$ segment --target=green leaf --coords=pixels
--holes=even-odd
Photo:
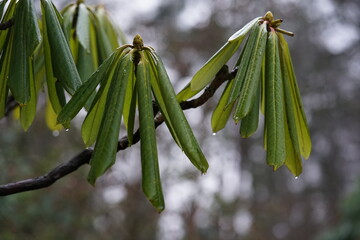
[[[182,148],[182,146],[175,131],[171,121],[170,122],[170,118],[165,102],[166,101],[163,96],[160,87],[159,76],[157,68],[156,57],[152,52],[153,50],[148,51],[146,50],[145,52],[151,67],[150,70],[150,79],[153,93],[156,99],[156,101],[165,120],[165,122],[173,138],[179,147]]]
[[[225,90],[224,90],[220,99],[212,115],[211,122],[212,130],[214,134],[224,128],[229,118],[233,108],[234,103],[230,104],[230,106],[226,107],[225,107],[227,102],[230,95],[231,90],[233,86],[234,80],[232,80],[227,83]]]
[[[104,80],[92,103],[92,105],[83,123],[82,128],[82,137],[84,142],[87,147],[91,146],[96,140],[99,131],[105,108],[106,101],[109,90],[111,83],[112,82],[108,80]],[[108,79],[112,79],[115,73],[116,67],[115,65],[113,68],[108,70],[110,73]]]
[[[183,150],[189,159],[193,164],[196,167],[204,174],[208,168],[208,164],[206,159],[200,148],[200,147],[183,112],[178,102],[177,101],[176,96],[166,71],[164,66],[161,60],[154,51],[152,53],[156,62],[158,77],[159,87],[165,103],[166,109],[169,115],[169,119],[168,122],[170,122],[177,136]]]
[[[87,53],[90,53],[91,46],[90,45],[90,24],[89,13],[87,8],[84,3],[80,3],[78,6],[78,15],[76,29],[76,34],[78,38],[80,43]]]
[[[126,91],[124,107],[123,114],[124,123],[126,127],[127,131],[129,146],[131,146],[133,141],[133,133],[135,121],[136,105],[137,101],[136,82],[135,74],[135,70],[132,71],[133,74],[129,75],[129,77]]]
[[[123,57],[117,65],[114,76],[113,76],[106,102],[104,113],[92,158],[90,162],[91,168],[88,176],[88,180],[90,184],[94,185],[97,178],[105,173],[108,168],[114,164],[116,157],[119,133],[122,114],[125,96],[127,81],[130,74],[132,74],[133,65],[131,53]]]
[[[284,117],[285,129],[285,137],[286,151],[286,155],[285,164],[295,177],[299,176],[302,172],[302,162],[300,154],[298,145],[294,144],[294,142],[291,137],[288,122],[288,120],[285,113]]]
[[[11,52],[13,41],[14,35],[14,31],[10,31],[9,34],[8,38],[6,44],[5,42],[6,50],[1,55],[0,61],[1,65],[0,78],[0,118],[4,117],[6,107],[6,103],[8,94],[8,90],[7,83],[9,70],[10,66]]]
[[[106,60],[105,60],[103,64],[99,67],[97,71],[93,73],[89,80],[84,83],[76,92],[60,113],[58,117],[58,123],[64,124],[68,123],[72,120],[85,104],[89,98],[93,93],[100,82],[108,81],[107,80],[108,71],[116,60],[119,53],[115,52]]]
[[[61,27],[61,24],[58,18],[58,13],[56,9],[53,5],[50,0],[41,0],[43,11],[44,19],[46,23],[44,26],[44,33],[46,30],[47,38],[49,44],[51,56],[52,68],[55,79],[56,78],[61,82],[64,87],[66,91],[72,94],[79,88],[81,84],[81,80],[77,70],[67,41]]]
[[[260,78],[262,61],[265,50],[266,45],[267,33],[266,24],[262,24],[257,35],[249,64],[241,89],[237,104],[235,108],[234,118],[236,122],[246,116],[250,112],[254,102],[255,98],[254,96],[257,95],[259,83],[262,79]]]
[[[256,92],[253,97],[254,97],[253,101],[254,103],[249,113],[241,121],[240,131],[240,135],[245,138],[247,138],[251,136],[251,135],[255,133],[258,127],[259,118],[260,94],[260,87],[258,84],[258,88]]]
[[[49,98],[48,97],[46,101],[45,112],[45,121],[48,128],[53,131],[59,131],[64,127],[60,124],[57,124],[57,114],[54,110]]]
[[[237,32],[231,36],[226,44],[221,47],[221,49],[216,52],[204,65],[194,76],[191,81],[191,91],[194,92],[190,94],[188,89],[185,96],[190,96],[189,98],[193,96],[202,89],[213,79],[216,74],[222,67],[231,57],[236,51],[239,47],[243,40],[246,35],[250,30],[257,22],[259,18],[256,18],[251,21],[245,26]],[[182,102],[183,101],[188,99],[181,98]]]
[[[114,28],[114,27],[109,20],[106,12],[103,6],[98,6],[95,13],[97,21],[96,22],[95,27],[97,35],[99,49],[99,53],[100,61],[102,61],[108,57],[119,45],[118,41],[118,37]]]
[[[20,107],[20,121],[22,126],[25,131],[29,130],[28,129],[31,125],[35,117],[36,112],[37,100],[37,93],[35,79],[33,71],[33,59],[30,59],[28,69],[29,67],[30,85],[30,92],[31,98],[27,105],[23,106]]]
[[[47,85],[47,90],[50,103],[51,101],[52,108],[57,115],[62,110],[62,105],[57,94],[56,84],[57,80],[54,76],[53,73],[53,65],[51,56],[51,52],[50,45],[48,39],[48,35],[46,30],[47,28],[47,24],[46,22],[44,8],[42,4],[42,13],[43,13],[42,17],[43,21],[42,20],[43,32],[43,46],[44,52],[45,70]]]
[[[96,69],[97,66],[94,66],[93,63],[93,58],[91,54],[92,53],[87,52],[80,44],[78,50],[77,68],[82,82],[86,82],[91,75]]]
[[[210,58],[198,72],[194,76],[191,81],[191,89],[195,94],[200,91],[210,82],[223,66],[234,54],[239,47],[241,43],[242,39],[241,40],[230,42],[228,42]]]
[[[262,61],[261,72],[261,111],[263,115],[265,112],[265,89],[266,71],[266,50]]]
[[[239,97],[244,80],[250,64],[253,51],[256,44],[256,39],[259,35],[260,30],[260,26],[258,25],[254,25],[252,30],[250,34],[242,51],[238,61],[236,65],[238,66],[238,71],[235,77],[234,83],[229,97],[226,106],[230,104],[235,102],[235,100]]]
[[[298,144],[299,144],[301,155],[306,159],[308,158],[311,152],[312,145],[308,127],[306,117],[304,112],[299,89],[297,84],[296,77],[294,72],[289,49],[285,39],[282,34],[278,34],[279,38],[279,45],[281,56],[281,65],[285,84],[288,84],[285,92],[287,107],[287,115],[290,121],[289,124],[290,131],[290,135],[295,142],[295,131],[297,134]]]
[[[16,23],[14,26],[14,42],[12,48],[12,54],[9,73],[9,78],[8,85],[16,101],[18,101],[21,105],[27,103],[32,96],[30,96],[30,79],[34,76],[30,76],[30,72],[29,65],[30,58],[40,41],[40,31],[37,22],[35,8],[32,0],[20,0],[17,5],[14,18]]]
[[[242,41],[243,39],[246,35],[252,28],[255,24],[257,24],[259,20],[262,17],[256,17],[248,23],[242,28],[234,34],[228,39],[229,42],[238,41]]]
[[[62,17],[63,15],[63,22],[62,26],[64,31],[64,33],[67,39],[69,40],[74,37],[73,36],[72,31],[71,32],[73,25],[73,20],[76,10],[76,4],[68,4],[61,12]]]
[[[274,167],[274,171],[283,164],[286,156],[285,150],[284,104],[283,90],[278,45],[278,38],[275,32],[270,32],[266,48],[266,72],[265,95],[265,115],[266,135],[267,163]]]
[[[96,69],[99,65],[98,46],[97,48],[98,41],[96,35],[96,31],[95,27],[93,23],[90,23],[90,42],[91,54],[94,68]]]
[[[129,146],[131,146],[133,142],[133,136],[135,120],[135,114],[137,99],[137,93],[135,90],[132,95],[129,112],[127,119],[127,129]],[[134,82],[135,77],[136,76],[132,75],[132,80],[128,80],[128,85],[130,82]],[[136,85],[137,83],[135,81],[135,87],[134,87],[136,90]],[[124,109],[126,107],[127,107],[125,103]],[[123,115],[124,117],[125,120],[125,115]]]
[[[191,90],[191,86],[190,82],[177,94],[176,98],[177,96],[177,101],[180,102],[185,101],[196,95],[201,90],[197,91],[193,91]]]
[[[140,61],[137,67],[136,73],[137,83],[137,90],[139,113],[140,134],[141,142],[140,141],[141,149],[142,175],[142,187],[145,194],[152,204],[160,212],[165,209],[165,205],[162,190],[159,169],[156,141],[154,119],[151,90],[150,77],[150,66],[142,52]]]
[[[288,168],[293,174],[295,176],[299,176],[302,171],[302,164],[299,141],[298,138],[299,138],[296,125],[297,123],[296,118],[297,116],[295,100],[295,96],[293,95],[292,88],[290,84],[288,72],[284,65],[284,53],[281,48],[281,43],[279,37],[279,44],[282,76],[284,92],[285,104],[285,120],[286,154],[286,158],[285,163]]]

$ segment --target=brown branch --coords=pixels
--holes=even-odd
[[[8,21],[0,23],[0,30],[5,30],[9,28],[14,25],[15,22],[13,18],[9,19]]]
[[[44,188],[49,186],[56,182],[59,179],[75,171],[84,164],[88,164],[91,158],[93,151],[92,149],[85,149],[67,162],[63,163],[56,167],[48,173],[42,176],[11,183],[0,185],[0,196],[4,196],[18,193],[28,191]],[[188,101],[181,102],[180,104],[183,110],[186,110],[192,108],[196,108],[202,105],[210,99],[221,85],[226,81],[234,78],[238,69],[236,69],[229,73],[226,64],[219,72],[214,79],[211,84],[207,87],[202,95],[195,99]],[[118,151],[123,150],[129,147],[129,143],[127,135],[119,140],[118,145]],[[157,127],[165,121],[159,112],[154,119],[155,127]],[[135,144],[140,141],[140,132],[138,128],[137,130],[133,135],[133,140],[132,144]]]

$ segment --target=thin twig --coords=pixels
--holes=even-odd
[[[9,28],[14,25],[15,22],[13,18],[9,19],[8,21],[0,23],[0,30],[5,30]]]
[[[88,164],[91,158],[93,151],[92,149],[85,149],[67,162],[63,163],[56,167],[48,173],[42,176],[11,183],[0,185],[0,196],[4,196],[18,193],[28,191],[44,188],[49,186],[56,182],[59,179],[77,170],[81,165]],[[210,99],[218,88],[226,81],[234,78],[237,71],[236,69],[229,73],[227,66],[224,66],[215,77],[211,84],[207,87],[202,95],[195,99],[188,101],[180,102],[181,109],[186,110],[192,108],[196,108],[202,105]],[[127,135],[119,140],[118,145],[118,151],[123,150],[129,147],[129,143]],[[154,119],[155,127],[157,127],[165,121],[159,112]],[[135,144],[140,141],[139,129],[133,134],[133,140],[132,144]]]

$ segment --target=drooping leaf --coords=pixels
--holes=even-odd
[[[0,118],[4,117],[6,107],[6,103],[8,94],[8,90],[7,83],[9,70],[10,66],[11,52],[13,41],[14,35],[14,31],[10,31],[9,34],[7,41],[5,44],[6,45],[6,49],[2,54],[0,60],[1,67],[0,76]]]
[[[244,117],[250,112],[257,94],[258,94],[258,87],[260,83],[261,79],[260,78],[262,61],[265,50],[266,45],[267,33],[266,24],[262,24],[259,28],[259,32],[253,49],[251,59],[242,85],[237,104],[235,110],[234,117],[235,121]]]
[[[113,68],[108,70],[110,73],[108,77],[102,82],[101,86],[94,99],[91,106],[89,111],[83,123],[81,131],[82,131],[82,137],[84,142],[87,147],[91,146],[96,140],[100,127],[103,116],[104,111],[107,97],[111,83],[108,79],[112,79],[115,73],[116,67],[115,65]]]
[[[301,154],[306,160],[309,156],[311,151],[312,145],[308,127],[306,117],[303,108],[299,89],[297,84],[296,77],[294,72],[289,49],[285,39],[282,34],[278,34],[279,38],[279,46],[281,54],[281,63],[284,81],[287,87],[285,92],[287,107],[287,114],[289,121],[290,136],[292,136],[293,141],[295,141],[295,131],[297,134],[297,138],[299,140],[293,143],[298,142],[300,149]]]
[[[98,67],[100,63],[99,60],[98,51],[97,47],[98,41],[96,37],[96,30],[94,25],[91,21],[90,26],[90,45],[92,60],[92,65],[96,68]]]
[[[115,62],[119,52],[115,52],[99,67],[97,71],[93,73],[91,77],[78,89],[69,102],[65,105],[63,109],[60,113],[58,117],[58,123],[64,124],[69,123],[84,106],[88,99],[93,93],[100,82],[106,81],[106,77],[108,73],[108,69],[112,66],[113,62]]]
[[[126,126],[129,145],[130,146],[132,145],[133,139],[133,134],[135,122],[136,107],[137,99],[136,82],[135,73],[135,69],[133,69],[131,75],[130,73],[129,78],[127,81],[127,86],[124,105],[123,114],[123,118],[125,126]]]
[[[278,38],[275,32],[270,32],[266,48],[266,72],[265,95],[265,114],[266,136],[267,163],[274,167],[274,171],[284,163],[286,155],[285,143],[284,110],[284,102],[282,80],[278,46]]]
[[[295,144],[290,135],[289,127],[287,118],[286,113],[284,114],[285,122],[284,120],[285,126],[285,137],[286,151],[286,155],[285,164],[292,174],[296,177],[300,175],[302,171],[302,161],[298,145]]]
[[[98,41],[99,53],[100,60],[102,61],[108,57],[119,45],[118,36],[114,28],[114,26],[110,21],[106,12],[103,6],[98,6],[96,9],[95,13],[97,20],[97,24],[95,24],[95,27]]]
[[[260,27],[257,23],[256,25],[254,25],[250,34],[242,51],[238,61],[236,65],[238,66],[238,71],[235,78],[234,83],[229,96],[226,106],[230,104],[235,102],[235,100],[239,97],[244,80],[249,67],[252,55],[254,49],[256,44],[256,40],[259,35]]]
[[[90,53],[90,47],[91,49],[90,42],[90,24],[89,13],[87,8],[84,3],[80,3],[78,6],[78,15],[76,29],[76,34],[78,38],[80,43],[87,53]]]
[[[59,14],[58,12],[50,0],[41,0],[45,24],[44,25],[44,33],[46,30],[47,40],[49,44],[51,57],[52,67],[54,77],[58,79],[68,93],[73,94],[79,88],[81,84],[81,80],[75,65],[69,46],[62,29],[61,24],[58,18]]]
[[[180,148],[183,148],[180,141],[179,140],[176,132],[172,124],[173,124],[170,120],[170,118],[165,102],[166,101],[163,96],[160,87],[159,76],[157,68],[156,57],[152,52],[154,50],[148,51],[146,50],[145,52],[148,60],[150,64],[150,78],[152,90],[154,95],[156,99],[156,101],[164,118],[170,132],[173,138],[177,144]]]
[[[46,30],[47,28],[47,24],[45,16],[45,12],[42,4],[42,13],[43,41],[44,56],[45,66],[45,71],[47,86],[47,91],[49,99],[50,103],[51,101],[52,108],[57,115],[62,110],[62,105],[57,94],[56,84],[57,80],[54,76],[53,71],[53,65],[51,55],[51,50],[48,38],[48,34]]]
[[[260,106],[262,114],[265,114],[265,88],[266,70],[266,50],[262,61],[261,72],[261,106]]]
[[[134,74],[130,75],[130,77],[128,81],[126,92],[124,108],[123,113],[123,117],[125,126],[128,130],[129,121],[129,117],[131,110],[130,110],[132,107],[132,102],[135,101],[135,107],[136,105],[136,96],[134,100],[134,95],[136,95],[135,85],[136,81],[135,74],[135,69],[133,72]],[[130,125],[132,124],[130,120]],[[132,118],[131,116],[130,118]]]
[[[63,9],[61,10],[61,14],[63,17],[63,27],[64,33],[67,39],[73,38],[74,34],[70,34],[72,33],[71,31],[73,27],[73,18],[76,12],[77,5],[73,3],[68,5]]]
[[[30,57],[28,65],[29,63],[28,70],[29,68],[30,83],[29,81],[30,87],[30,94],[31,98],[25,106],[21,106],[20,109],[20,120],[22,127],[26,132],[31,125],[35,117],[36,112],[37,100],[37,92],[34,74],[33,65],[33,59],[31,58]]]
[[[60,131],[63,127],[62,125],[57,123],[57,114],[54,110],[49,98],[47,96],[47,99],[45,109],[45,121],[48,128],[53,131]]]
[[[166,71],[161,59],[157,56],[155,52],[152,52],[156,60],[156,64],[159,84],[158,84],[165,103],[166,109],[169,115],[169,120],[172,124],[172,125],[184,152],[192,163],[196,167],[203,173],[208,169],[208,164],[206,159],[200,148],[200,147],[182,110],[176,98],[176,96]]]
[[[239,47],[241,43],[241,41],[235,41],[233,42],[228,42],[223,46],[215,53],[213,57],[211,57],[209,61],[205,63],[203,67],[196,73],[191,81],[191,90],[195,92],[201,90],[213,79],[216,74],[222,67],[234,54]]]
[[[91,168],[88,176],[88,180],[90,184],[94,185],[97,178],[103,174],[115,162],[117,149],[120,126],[125,96],[127,81],[131,72],[133,64],[131,54],[124,55],[118,64],[113,77],[111,83],[107,98],[103,116],[98,136],[96,142],[92,158],[90,162]]]
[[[151,87],[149,76],[150,72],[150,67],[143,53],[141,59],[137,67],[136,73],[137,83],[137,93],[139,106],[139,117],[141,145],[142,178],[142,187],[145,194],[152,204],[160,213],[165,207],[160,178],[155,132],[154,117],[152,102]]]
[[[136,108],[137,100],[137,91],[133,91],[132,98],[130,104],[130,109],[128,110],[129,112],[127,119],[127,129],[129,146],[131,146],[133,142],[133,137],[135,121]],[[134,90],[136,89],[136,84],[135,77],[133,74],[131,77],[132,79],[128,81],[128,84],[135,82],[134,86]],[[127,107],[125,103],[124,109],[126,107]],[[123,114],[124,118],[125,120],[125,114]]]
[[[212,115],[211,122],[212,130],[214,134],[224,128],[229,118],[233,108],[234,103],[230,104],[230,106],[226,107],[226,104],[230,95],[231,90],[233,86],[234,80],[232,80],[228,82],[226,87],[222,94],[222,95]]]
[[[212,80],[215,75],[221,68],[231,57],[239,47],[247,33],[251,29],[253,25],[257,24],[258,18],[256,18],[251,21],[245,26],[229,38],[228,42],[209,59],[200,70],[196,73],[191,81],[191,90],[196,92],[201,90]]]
[[[240,131],[240,135],[245,138],[247,138],[251,136],[251,135],[255,133],[258,127],[259,118],[260,94],[260,87],[258,83],[258,88],[255,93],[253,97],[253,101],[254,103],[250,111],[241,121]]]
[[[93,58],[91,54],[92,53],[87,52],[81,45],[79,45],[78,52],[77,63],[77,67],[81,80],[84,82],[90,77],[92,73],[96,70],[97,66],[94,66],[93,63]]]
[[[22,0],[18,2],[15,13],[15,20],[16,24],[14,26],[14,42],[12,48],[12,54],[9,73],[9,78],[8,85],[16,101],[17,101],[21,104],[26,104],[32,96],[30,94],[30,78],[34,78],[30,74],[29,65],[30,58],[40,41],[40,32],[37,21],[35,9],[32,0]]]

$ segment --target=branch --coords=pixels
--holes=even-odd
[[[4,196],[18,193],[28,191],[44,188],[49,186],[56,182],[59,179],[75,171],[84,164],[88,164],[91,158],[93,151],[92,149],[85,149],[67,162],[63,163],[56,167],[48,173],[42,176],[11,183],[0,185],[0,196]],[[186,110],[192,108],[196,108],[202,105],[210,99],[221,85],[226,81],[234,78],[238,69],[236,69],[229,73],[228,68],[226,64],[217,74],[212,82],[205,90],[202,95],[195,99],[188,101],[180,102],[181,109]],[[118,143],[118,151],[123,150],[129,147],[128,137],[126,136],[120,139]],[[155,127],[156,128],[162,124],[164,120],[161,114],[157,113],[154,119]],[[140,132],[139,129],[133,134],[133,145],[140,141]]]
[[[5,30],[9,28],[14,25],[15,22],[13,18],[9,19],[8,21],[1,23],[0,24],[0,30]]]

